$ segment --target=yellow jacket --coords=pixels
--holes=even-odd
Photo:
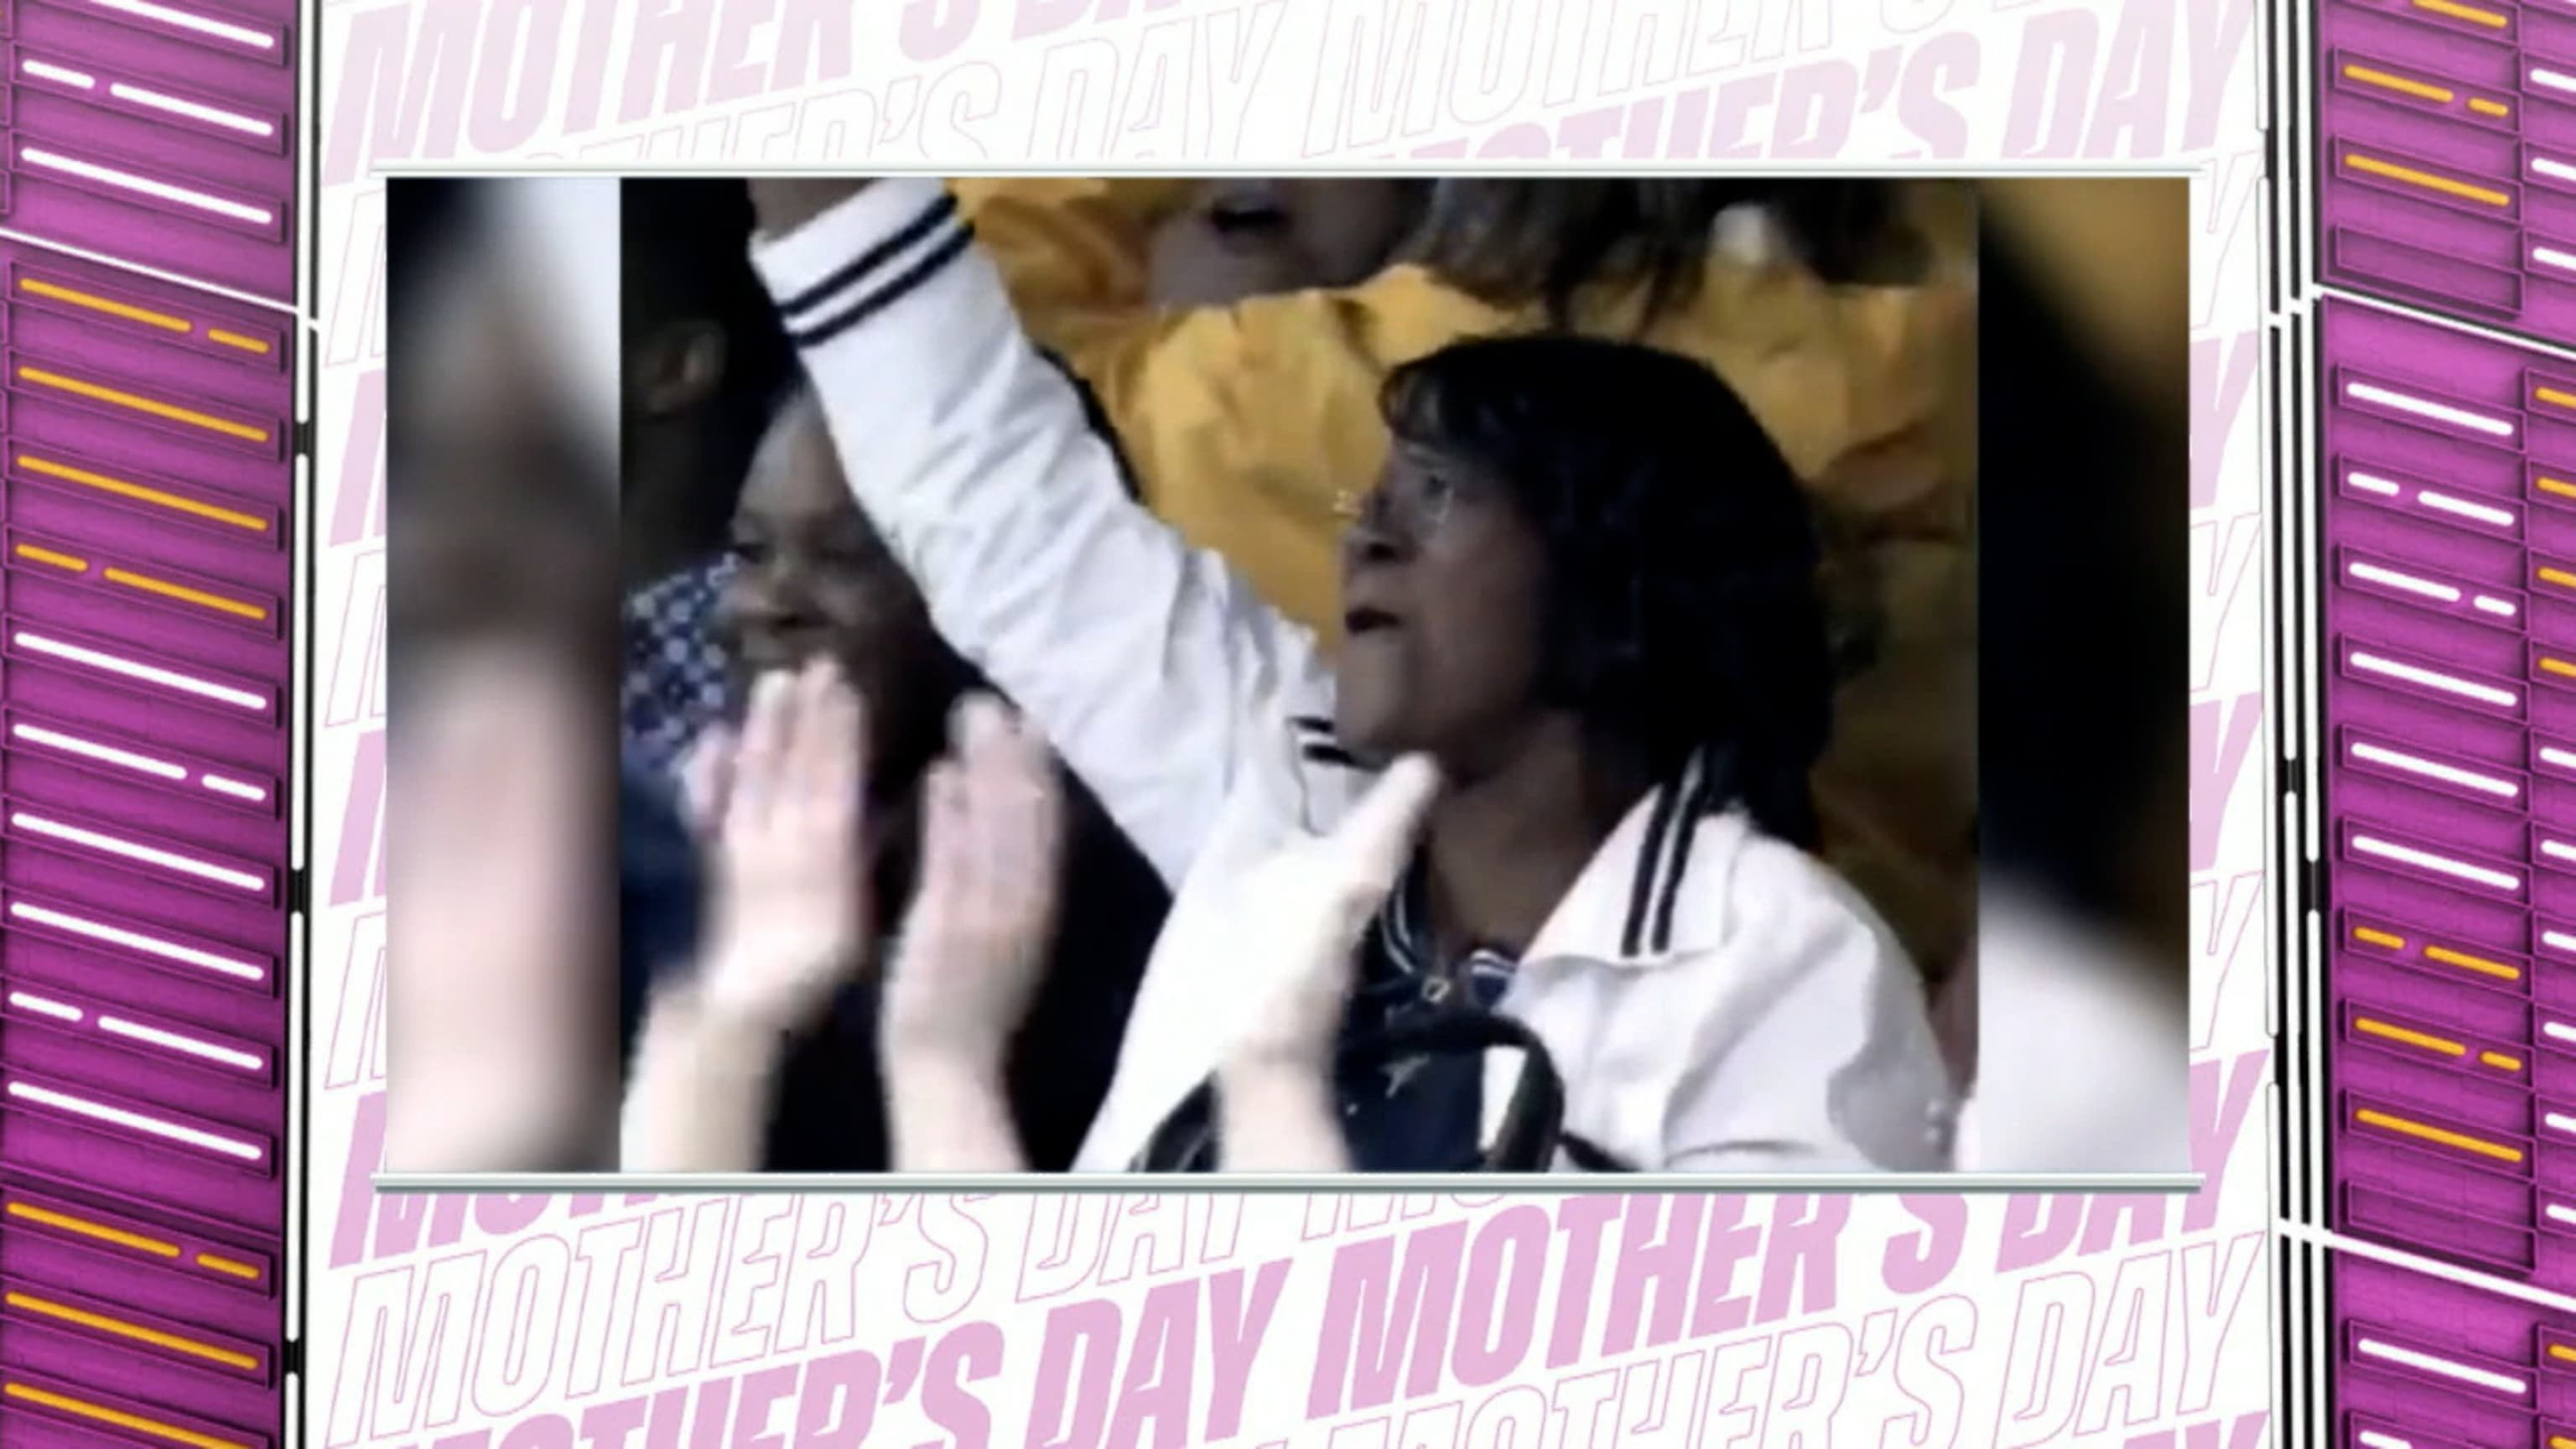
[[[1841,689],[1834,744],[1815,779],[1827,830],[1825,854],[1887,917],[1918,962],[1937,974],[1960,955],[1972,922],[1974,789],[1973,298],[1964,287],[1830,288],[1799,267],[1713,260],[1694,303],[1637,334],[1633,296],[1588,298],[1582,324],[1700,358],[1727,380],[1760,418],[1813,492],[1827,543],[1829,596],[1880,621],[1877,657]],[[1339,500],[1372,484],[1389,444],[1376,399],[1391,368],[1459,339],[1535,323],[1462,294],[1419,267],[1395,267],[1355,287],[1262,298],[1230,307],[1158,312],[1146,299],[1146,265],[1154,224],[1187,194],[1188,181],[1053,179],[957,179],[950,186],[1001,270],[1028,331],[1090,386],[1124,447],[1146,504],[1198,546],[1222,553],[1281,609],[1330,638],[1337,625]],[[1924,212],[1949,262],[1970,246],[1962,208]]]

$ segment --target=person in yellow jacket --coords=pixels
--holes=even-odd
[[[1907,227],[1930,256],[1895,285],[1838,278],[1875,260],[1817,254],[1830,229],[1779,199],[1793,189],[1747,181],[1456,179],[1436,183],[977,178],[950,182],[1031,335],[1088,386],[1120,441],[1141,500],[1195,544],[1223,553],[1276,607],[1329,639],[1339,632],[1336,553],[1350,506],[1380,470],[1388,445],[1378,391],[1392,369],[1467,336],[1551,326],[1634,338],[1708,363],[1743,398],[1809,487],[1827,547],[1827,584],[1849,645],[1833,744],[1815,777],[1827,858],[1890,920],[1912,957],[1936,979],[1966,949],[1976,903],[1972,213],[1961,191],[1934,184],[1902,192]]]

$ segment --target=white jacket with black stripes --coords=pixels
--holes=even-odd
[[[1176,900],[1145,977],[1107,1098],[1076,1168],[1119,1171],[1203,1079],[1268,988],[1237,973],[1245,873],[1296,837],[1330,828],[1368,783],[1315,727],[1332,716],[1332,680],[1309,635],[1269,608],[1217,557],[1192,550],[1130,497],[1113,445],[1093,431],[1077,388],[1028,341],[998,279],[932,180],[883,180],[753,254],[801,349],[855,493],[921,586],[940,630],[1045,729],[1060,754],[1173,887]],[[1544,1041],[1566,1081],[1566,1128],[1632,1166],[1651,1171],[1805,1172],[1946,1167],[1952,1096],[1915,973],[1889,932],[1852,890],[1803,852],[1756,832],[1743,812],[1676,809],[1686,781],[1640,802],[1600,848],[1522,959],[1500,1006]],[[1487,1066],[1486,1133],[1494,1134],[1521,1064],[1502,1052]]]

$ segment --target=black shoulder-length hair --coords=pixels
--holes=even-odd
[[[1640,753],[1660,781],[1678,778],[1692,754],[1707,750],[1765,832],[1813,850],[1819,831],[1808,777],[1831,734],[1833,675],[1818,579],[1818,543],[1805,496],[1784,455],[1740,398],[1708,367],[1680,355],[1625,342],[1543,332],[1464,341],[1399,368],[1385,382],[1381,410],[1397,439],[1456,457],[1499,479],[1545,542],[1541,688],[1548,703],[1575,712],[1594,737]]]

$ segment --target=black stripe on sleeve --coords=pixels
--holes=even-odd
[[[1676,780],[1659,791],[1657,801],[1632,879],[1632,896],[1622,938],[1622,955],[1639,955],[1649,911],[1650,899],[1657,880],[1665,842],[1684,791],[1684,781]]]
[[[1720,786],[1718,766],[1713,761],[1705,763],[1680,814],[1671,860],[1659,888],[1648,940],[1653,951],[1669,951],[1675,905],[1686,871],[1700,820],[1707,812]]]
[[[821,346],[903,299],[950,265],[969,248],[974,238],[971,228],[961,224],[949,237],[892,280],[838,314],[799,331],[790,329],[790,339],[801,348]]]
[[[1053,351],[1041,348],[1038,354],[1063,377],[1076,393],[1090,430],[1111,452],[1122,487],[1130,501],[1144,503],[1141,484],[1108,413],[1091,384],[1064,359]]]
[[[780,312],[791,326],[803,320],[797,314],[810,311],[865,281],[894,258],[937,229],[958,211],[954,196],[943,190],[939,198],[899,231],[813,285],[780,303]]]

